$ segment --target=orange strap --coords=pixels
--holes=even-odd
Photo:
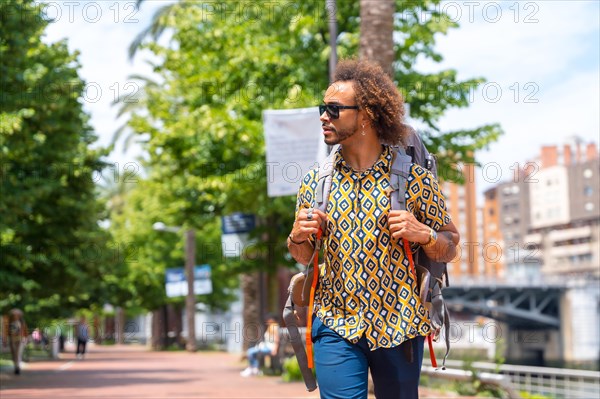
[[[433,347],[433,342],[432,333],[430,333],[427,337],[428,344],[429,348],[431,363],[434,368],[438,368],[437,363]]]
[[[407,239],[403,239],[404,249],[404,251],[409,261],[411,273],[412,273],[414,278],[413,278],[415,285],[417,281],[417,276],[416,271],[414,267],[414,263],[411,249],[409,243]]]
[[[307,320],[306,337],[306,347],[308,362],[308,366],[310,369],[314,369],[313,353],[313,349],[311,333],[312,327],[312,321],[314,302],[314,298],[316,287],[318,280],[320,272],[319,267],[318,256],[318,252],[314,255],[313,268],[313,278],[311,283],[311,287],[309,301]],[[316,237],[317,241],[321,239],[322,231],[319,227]]]
[[[413,280],[416,285],[417,282],[417,276],[412,255],[412,251],[409,244],[408,240],[403,239],[404,249],[406,255],[409,261],[411,273],[413,274]],[[434,352],[433,347],[433,341],[432,337],[433,331],[426,337],[427,339],[432,367],[437,368],[437,363]]]

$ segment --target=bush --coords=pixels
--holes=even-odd
[[[520,391],[520,396],[524,399],[551,399],[549,398],[551,397],[540,394],[535,393],[531,393],[524,391]]]
[[[297,360],[295,356],[293,356],[286,359],[283,364],[283,368],[284,372],[283,371],[282,377],[285,382],[299,381],[303,380],[299,365]]]

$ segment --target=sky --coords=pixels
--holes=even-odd
[[[483,164],[477,175],[477,190],[479,194],[497,182],[510,180],[515,163],[522,165],[538,156],[541,145],[561,145],[570,137],[577,135],[585,141],[598,143],[600,137],[600,0],[568,1],[443,1],[439,7],[461,26],[438,38],[436,48],[445,58],[440,64],[421,59],[414,67],[426,73],[448,68],[456,69],[460,78],[485,77],[488,82],[472,93],[470,107],[449,111],[440,121],[441,131],[471,128],[490,123],[499,123],[505,132],[498,141],[476,155],[477,160]],[[137,34],[148,26],[155,11],[171,1],[146,0],[138,11],[134,6],[135,1],[49,1],[43,9],[48,18],[54,19],[47,29],[45,41],[52,42],[66,38],[70,49],[79,51],[82,67],[80,74],[87,83],[84,104],[91,117],[91,123],[99,137],[98,145],[108,145],[115,131],[126,121],[116,117],[118,107],[111,104],[120,95],[134,94],[138,88],[131,74],[151,75],[147,54],[141,53],[131,62],[128,57],[128,46]],[[129,172],[141,150],[135,147],[124,153],[119,145],[109,157],[115,171]]]

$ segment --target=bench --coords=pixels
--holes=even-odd
[[[261,369],[268,370],[269,374],[281,374],[283,371],[283,364],[286,359],[292,356],[295,356],[293,348],[291,344],[289,332],[284,326],[279,329],[279,343],[277,355],[273,356],[268,354],[259,357],[259,365]],[[303,344],[306,345],[306,340],[305,336],[306,332],[306,327],[298,327],[298,328]]]

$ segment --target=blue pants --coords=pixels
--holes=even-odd
[[[266,346],[262,345],[258,345],[250,348],[247,351],[247,357],[249,362],[249,366],[253,368],[258,368],[259,364],[259,360],[258,358],[260,354],[267,355],[271,354],[271,349]]]
[[[312,332],[315,365],[320,394],[322,399],[366,399],[368,395],[368,369],[370,368],[375,390],[376,399],[417,399],[419,381],[423,355],[424,337],[417,337],[412,340],[413,362],[409,362],[404,351],[404,345],[392,348],[380,348],[374,351],[369,350],[366,338],[362,336],[356,344],[352,344],[324,325],[318,317],[314,317]]]

